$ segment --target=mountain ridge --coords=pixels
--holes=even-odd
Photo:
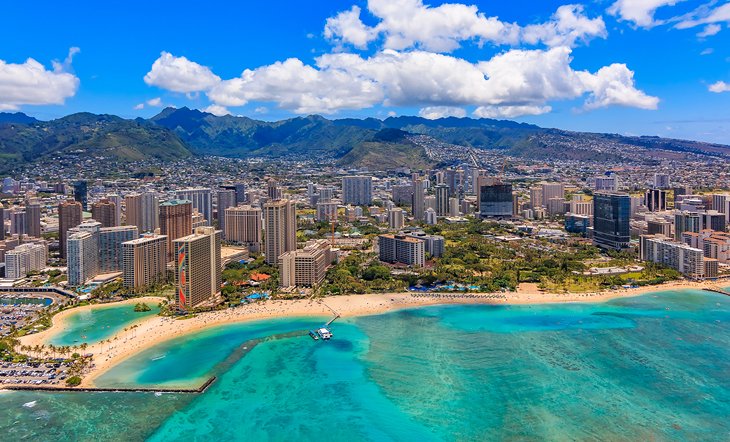
[[[357,119],[347,118],[330,120],[319,115],[302,116],[276,121],[264,121],[242,116],[216,116],[196,109],[168,107],[149,119],[138,118],[131,120],[108,114],[76,113],[55,120],[41,121],[21,113],[0,113],[0,171],[5,171],[56,155],[70,153],[109,158],[120,161],[138,161],[148,159],[168,160],[207,155],[243,158],[252,156],[332,159],[344,167],[362,167],[385,169],[432,166],[437,162],[428,156],[423,146],[412,142],[408,137],[418,135],[442,144],[462,146],[480,151],[497,150],[507,155],[535,159],[549,159],[622,161],[637,158],[667,158],[682,153],[730,158],[730,146],[712,143],[656,137],[569,131],[506,120],[462,118],[450,117],[432,120],[414,116]]]

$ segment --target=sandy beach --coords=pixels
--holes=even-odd
[[[117,334],[110,342],[91,345],[84,352],[94,354],[94,367],[83,380],[82,387],[94,387],[94,380],[121,361],[133,355],[170,339],[219,325],[274,318],[315,316],[332,317],[335,312],[342,317],[365,316],[401,309],[443,304],[535,304],[581,302],[601,302],[616,298],[637,296],[645,293],[687,289],[701,289],[715,284],[680,281],[655,286],[625,289],[595,293],[578,293],[558,294],[541,292],[535,284],[521,284],[517,292],[487,295],[482,293],[472,297],[452,293],[417,295],[410,293],[395,293],[339,296],[312,300],[270,300],[214,312],[202,313],[187,319],[176,319],[169,317],[152,316],[138,322],[136,326]],[[93,308],[108,304],[81,307],[62,312],[53,317],[54,326],[43,332],[21,338],[21,344],[31,346],[45,343],[50,337],[64,329],[64,319],[84,309]],[[160,298],[139,298],[124,302],[130,303],[143,302],[159,302]]]

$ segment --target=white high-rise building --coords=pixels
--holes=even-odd
[[[266,262],[273,265],[277,264],[279,256],[288,251],[296,250],[296,207],[294,201],[288,200],[278,200],[267,202],[264,206],[264,222],[265,238],[264,245]]]
[[[25,277],[30,271],[39,271],[44,269],[46,265],[48,253],[47,245],[39,243],[29,243],[20,245],[5,254],[5,262],[6,278],[11,279],[19,279]]]
[[[262,209],[249,206],[239,206],[237,207],[230,207],[225,210],[225,226],[226,228],[225,237],[227,241],[239,244],[244,245],[248,248],[250,252],[260,252],[262,240]]]
[[[191,188],[177,191],[176,194],[178,199],[187,200],[192,202],[192,207],[203,215],[205,221],[205,225],[208,226],[212,225],[213,219],[213,204],[212,193],[210,189],[200,188]]]

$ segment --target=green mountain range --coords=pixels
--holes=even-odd
[[[607,161],[640,160],[681,157],[689,153],[705,156],[730,157],[730,147],[723,145],[653,137],[631,137],[619,135],[572,132],[503,120],[459,118],[428,119],[405,116],[380,120],[372,118],[331,120],[315,115],[270,122],[235,116],[218,116],[186,108],[166,108],[159,114],[149,119],[126,120],[116,116],[80,113],[49,121],[40,121],[21,113],[0,113],[0,172],[7,172],[31,163],[58,156],[71,155],[125,162],[149,159],[172,160],[197,155],[212,155],[230,157],[261,157],[318,158],[335,160],[344,167],[366,167],[372,170],[387,170],[405,166],[417,169],[432,166],[440,160],[429,155],[424,146],[439,145],[441,149],[449,149],[450,145],[466,146],[476,151],[497,150],[507,155],[535,159],[553,159]]]

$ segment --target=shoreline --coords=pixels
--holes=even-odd
[[[146,297],[133,298],[122,301],[106,303],[99,303],[70,308],[61,311],[52,316],[52,326],[40,332],[23,336],[19,338],[22,345],[31,345],[48,344],[49,340],[65,331],[69,328],[68,319],[71,316],[81,312],[109,307],[114,307],[128,304],[145,303],[153,303],[157,304],[165,300],[165,298],[154,296],[144,296]],[[147,318],[140,318],[139,320],[131,322],[130,325],[137,324]]]
[[[547,293],[539,291],[536,284],[521,284],[516,292],[490,294],[440,293],[427,293],[409,292],[336,296],[311,300],[269,300],[234,308],[202,313],[187,319],[175,319],[171,317],[151,316],[136,322],[137,327],[119,332],[110,343],[100,343],[89,345],[85,352],[94,354],[94,366],[84,378],[79,388],[96,388],[94,381],[119,363],[143,351],[169,340],[218,326],[277,318],[333,316],[335,311],[343,318],[375,315],[398,310],[438,305],[516,305],[572,303],[598,303],[618,298],[636,297],[647,293],[683,290],[700,290],[717,284],[712,282],[675,281],[659,285],[589,293]],[[105,305],[120,305],[120,303],[90,305],[61,312],[57,316],[64,314],[57,323],[55,315],[52,327],[42,332],[20,338],[22,345],[41,344],[62,330],[66,317],[85,308],[98,308]],[[148,297],[122,301],[126,303],[134,303],[157,298]],[[477,295],[467,298],[463,295]]]

